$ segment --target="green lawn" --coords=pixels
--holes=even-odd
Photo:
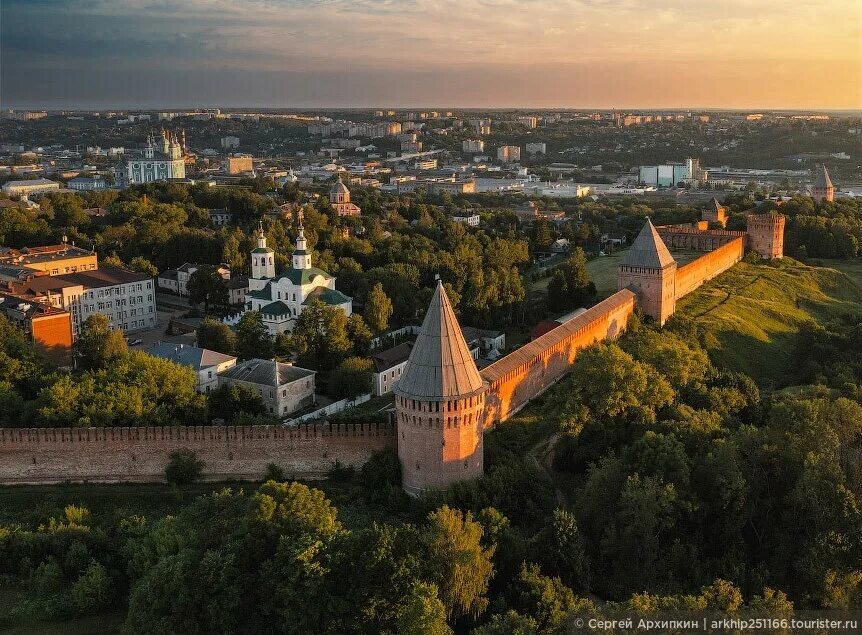
[[[752,264],[740,263],[680,301],[677,306],[678,313],[693,318],[716,338],[709,351],[713,360],[723,366],[745,372],[763,382],[781,385],[790,375],[795,334],[803,322],[812,320],[822,324],[845,313],[862,314],[862,263],[844,261],[836,264],[841,269],[807,266],[788,258],[770,263]]]
[[[608,256],[597,257],[587,262],[587,268],[590,278],[596,286],[599,300],[603,299],[618,291],[618,269],[628,250],[622,250]],[[671,251],[674,258],[680,266],[685,264],[705,254],[700,251]],[[543,281],[546,288],[549,279],[545,279]]]

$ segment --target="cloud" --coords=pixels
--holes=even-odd
[[[440,78],[439,90],[490,73],[512,86],[512,78],[538,73],[541,68],[584,68],[583,73],[638,61],[646,64],[648,75],[665,76],[681,65],[688,85],[707,80],[691,73],[692,68],[709,67],[725,78],[723,67],[738,74],[730,79],[765,95],[750,79],[764,74],[774,60],[789,65],[805,50],[807,60],[828,68],[858,69],[858,28],[862,7],[854,0],[834,0],[812,13],[792,0],[721,0],[706,3],[693,0],[487,0],[1,0],[0,5],[0,86],[3,96],[36,94],[33,71],[82,77],[87,74],[143,74],[169,82],[178,73],[248,73],[250,78],[288,72],[314,83],[314,77],[358,76],[390,92],[380,96],[380,102],[397,100],[402,90],[417,90],[411,77]],[[849,76],[826,70],[835,86],[818,97],[833,100],[849,92],[859,102],[859,73]],[[537,89],[550,100],[560,79],[552,75]],[[247,91],[265,96],[272,88],[242,82]],[[401,87],[373,80],[378,76],[401,76]],[[748,58],[747,67],[736,63]]]

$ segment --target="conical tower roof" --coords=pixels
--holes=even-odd
[[[821,170],[817,174],[815,178],[814,186],[818,188],[828,189],[829,188],[834,188],[832,183],[825,164],[821,166]]]
[[[717,213],[723,211],[723,207],[716,197],[712,197],[712,204],[713,208]]]
[[[407,398],[428,401],[442,401],[471,395],[481,391],[483,382],[465,340],[442,284],[439,280],[418,337],[413,347],[404,373],[393,389],[396,394]]]
[[[623,265],[648,268],[661,269],[675,262],[675,261],[649,218],[622,261]]]

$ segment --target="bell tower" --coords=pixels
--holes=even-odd
[[[261,225],[257,240],[257,247],[251,253],[251,277],[254,279],[267,279],[275,277],[274,252],[268,248],[265,234]]]
[[[403,487],[408,494],[416,495],[426,490],[443,489],[456,482],[478,478],[483,475],[483,430],[481,419],[485,396],[485,387],[442,284],[439,279],[429,308],[401,379],[395,384],[398,454],[402,465]]]
[[[307,241],[304,234],[304,230],[302,222],[302,212],[300,211],[298,216],[299,220],[299,231],[295,245],[295,249],[292,255],[292,261],[293,269],[299,270],[306,269],[311,269],[311,255],[307,250]]]

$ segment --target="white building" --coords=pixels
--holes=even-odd
[[[506,145],[498,148],[497,151],[497,159],[504,163],[515,163],[520,161],[520,157],[521,151],[519,146]]]
[[[160,342],[145,350],[149,354],[185,366],[191,367],[197,375],[196,390],[201,393],[207,393],[218,388],[218,374],[235,366],[238,358],[214,351],[180,343]]]
[[[463,223],[471,227],[478,227],[480,223],[480,217],[477,213],[472,215],[462,216],[454,216],[452,221]]]
[[[158,322],[156,308],[154,281],[150,276],[114,267],[103,267],[98,269],[58,275],[36,277],[26,283],[24,290],[26,294],[52,306],[69,311],[72,317],[73,333],[77,335],[83,322],[91,315],[98,313],[105,315],[113,328],[128,332],[155,327]]]
[[[167,290],[183,297],[188,296],[188,290],[187,286],[192,274],[202,266],[194,263],[185,263],[176,269],[170,269],[163,272],[158,276],[157,281],[158,287]],[[230,280],[231,274],[230,269],[227,265],[221,264],[216,269],[220,276],[225,280]]]
[[[270,360],[251,359],[236,365],[219,374],[219,385],[243,386],[252,390],[260,397],[270,414],[279,417],[284,417],[315,403],[315,371],[310,370]]]
[[[470,139],[462,141],[462,151],[466,153],[480,153],[484,151],[484,145],[485,145],[483,140]]]
[[[80,191],[90,191],[107,189],[108,183],[99,175],[91,177],[77,177],[70,179],[67,183],[67,187],[73,190]]]
[[[120,162],[114,168],[115,180],[118,185],[124,187],[129,185],[145,183],[170,179],[185,179],[185,170],[184,143],[174,134],[162,130],[159,145],[151,134],[149,137],[143,151],[136,156]]]
[[[39,179],[12,181],[5,183],[2,187],[3,192],[10,196],[32,195],[43,194],[47,192],[55,191],[59,190],[59,183],[51,180],[41,178]]]
[[[233,136],[224,136],[226,137],[221,137],[220,142],[221,147],[226,149],[235,148],[239,147],[240,143],[240,138]]]
[[[273,336],[279,333],[292,331],[296,320],[303,310],[314,301],[337,307],[344,311],[348,316],[352,314],[352,299],[335,289],[335,277],[322,270],[312,266],[312,257],[308,249],[300,216],[299,232],[292,258],[292,267],[276,275],[273,251],[267,247],[265,234],[261,230],[257,240],[257,248],[251,252],[251,263],[252,275],[248,282],[249,287],[244,311],[224,319],[227,324],[237,324],[245,312],[260,311],[265,325]]]
[[[372,361],[374,368],[373,374],[372,393],[375,397],[390,393],[393,387],[401,377],[405,369],[413,346],[413,342],[406,342],[391,348],[372,355]]]
[[[526,126],[531,129],[535,129],[537,127],[538,119],[536,116],[519,116],[517,119],[518,122]]]
[[[531,155],[541,154],[543,155],[547,153],[546,143],[542,142],[528,142],[525,147],[526,152]]]

